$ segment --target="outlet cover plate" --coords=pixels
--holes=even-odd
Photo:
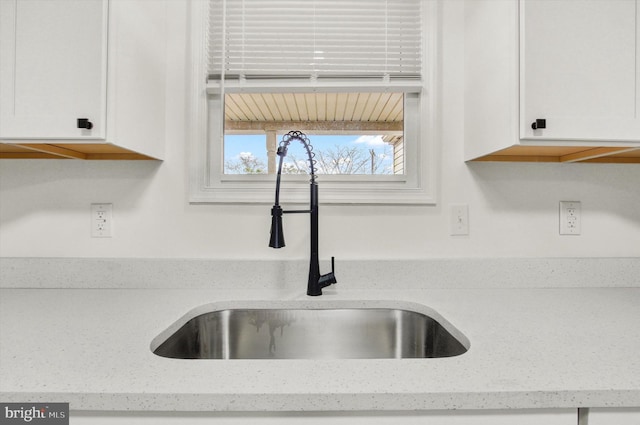
[[[95,203],[91,205],[91,237],[100,238],[107,238],[112,237],[113,221],[112,214],[113,208],[113,204],[107,203]]]
[[[560,235],[581,235],[581,205],[580,201],[560,201],[559,212],[559,229]]]

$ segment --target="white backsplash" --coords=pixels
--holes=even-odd
[[[249,289],[253,288],[274,289],[306,288],[308,265],[306,261],[171,259],[65,258],[0,258],[0,287],[9,288],[108,288]],[[595,287],[640,287],[640,257],[626,258],[527,258],[392,260],[386,261],[336,260],[337,291],[368,288],[377,289],[484,288]],[[329,261],[322,261],[321,272],[330,269]]]

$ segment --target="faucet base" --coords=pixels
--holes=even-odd
[[[322,289],[333,284],[337,283],[334,272],[333,271],[323,275],[322,274],[316,282],[309,282],[307,291],[307,295],[312,296],[318,296],[322,295]],[[332,271],[333,269],[333,256],[332,258]]]

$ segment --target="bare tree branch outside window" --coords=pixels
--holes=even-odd
[[[383,162],[390,154],[386,152],[377,154],[373,149],[368,149],[358,146],[344,146],[336,145],[332,148],[321,150],[315,152],[316,168],[318,174],[393,174],[392,169],[384,166]],[[292,154],[289,161],[283,167],[283,173],[294,174],[306,173],[309,165],[303,160]]]
[[[316,174],[340,174],[344,175],[363,174],[375,175],[388,174],[393,174],[393,167],[388,160],[392,155],[392,150],[391,146],[386,146],[382,152],[359,145],[334,145],[333,147],[315,150]],[[265,161],[250,152],[242,152],[235,158],[224,162],[225,174],[264,174],[268,173]],[[290,151],[283,164],[282,174],[307,174],[310,169],[306,159]]]

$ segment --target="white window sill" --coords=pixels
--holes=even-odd
[[[319,175],[317,179],[319,194],[319,200],[321,204],[435,204],[432,188],[409,187],[404,176],[376,176],[385,178],[373,179],[369,178],[358,181],[345,182],[343,178],[337,179],[332,176]],[[273,204],[275,195],[275,175],[243,176],[226,176],[209,186],[203,185],[191,191],[190,201],[198,203],[256,203]],[[283,175],[281,186],[280,198],[282,203],[309,203],[309,176],[297,176]]]

